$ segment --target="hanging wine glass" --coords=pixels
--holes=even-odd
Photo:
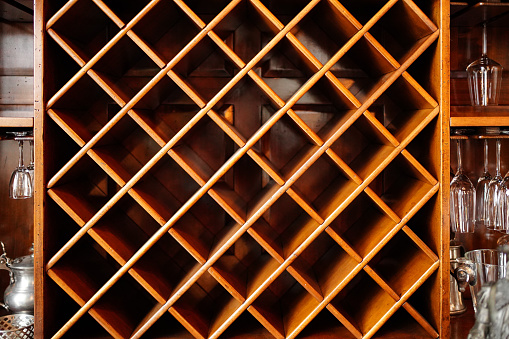
[[[474,106],[480,106],[497,105],[498,103],[501,85],[503,68],[499,63],[487,57],[487,30],[486,23],[483,23],[482,40],[482,53],[481,57],[470,64],[467,68],[468,80],[471,103]]]
[[[11,175],[9,186],[9,194],[10,198],[15,199],[25,199],[33,197],[33,190],[31,178],[28,169],[24,166],[23,159],[23,139],[18,140],[19,156],[18,165]]]
[[[507,204],[506,193],[507,188],[501,175],[500,171],[501,141],[497,137],[496,142],[496,169],[495,174],[491,180],[488,189],[488,203],[489,213],[488,228],[503,231],[506,227],[506,223],[507,213],[506,209]]]
[[[483,153],[484,163],[484,167],[482,175],[479,178],[476,187],[476,221],[480,223],[487,224],[489,217],[489,207],[487,203],[488,201],[488,192],[489,184],[492,178],[489,172],[488,165],[488,140],[484,138],[484,149]]]
[[[470,233],[474,232],[475,210],[475,190],[474,186],[468,177],[463,171],[462,161],[461,138],[457,142],[457,148],[458,166],[457,171],[450,185],[450,204],[451,226],[453,233]]]

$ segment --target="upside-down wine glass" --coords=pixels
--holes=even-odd
[[[498,103],[501,85],[503,68],[499,63],[487,57],[487,30],[486,23],[483,23],[482,40],[482,54],[480,58],[469,64],[467,68],[469,91],[472,106],[480,106],[497,105]]]
[[[33,197],[33,192],[32,181],[28,169],[24,166],[23,159],[23,140],[18,140],[19,156],[18,165],[13,172],[11,176],[9,187],[9,194],[10,198],[15,199],[25,199]]]
[[[488,189],[488,203],[489,213],[488,228],[500,231],[505,231],[507,214],[506,208],[507,204],[506,193],[507,188],[501,175],[500,169],[501,155],[501,141],[497,137],[496,142],[496,169],[495,174],[491,180]]]
[[[476,187],[476,221],[480,223],[487,224],[489,217],[489,207],[487,203],[488,201],[489,184],[492,178],[489,172],[488,165],[488,140],[484,138],[484,149],[483,153],[484,163],[484,168],[481,177],[479,177]]]
[[[475,211],[475,188],[468,176],[463,172],[462,159],[461,138],[457,142],[457,148],[458,166],[457,171],[450,185],[450,203],[451,225],[452,231],[455,233],[470,233],[474,232]]]

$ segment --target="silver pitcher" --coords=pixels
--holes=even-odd
[[[463,250],[462,246],[456,245],[450,245],[450,315],[458,315],[463,313],[466,311],[466,307],[463,302],[463,298],[462,294],[468,285],[474,285],[476,281],[475,271],[470,261],[463,257]]]
[[[33,254],[13,259],[8,258],[6,253],[4,244],[0,242],[3,252],[0,256],[0,269],[4,269],[9,271],[10,279],[10,283],[4,293],[4,303],[0,302],[0,306],[15,314],[19,313],[30,314],[34,315],[34,264],[33,247],[31,250]]]

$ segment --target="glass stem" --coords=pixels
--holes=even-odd
[[[34,165],[34,145],[33,140],[31,140],[29,141],[30,149],[30,165]]]
[[[457,142],[457,157],[458,167],[457,172],[460,173],[462,172],[462,168],[461,151],[461,139],[458,139]]]
[[[22,140],[18,140],[19,150],[19,158],[18,167],[23,167],[23,142]]]
[[[485,174],[489,172],[488,169],[488,140],[486,139],[484,139],[484,172]]]
[[[486,23],[483,23],[482,36],[482,55],[486,56],[487,54],[487,28]]]
[[[500,139],[497,139],[496,142],[496,175],[500,175],[500,169],[501,161],[500,157],[501,153],[501,144]]]

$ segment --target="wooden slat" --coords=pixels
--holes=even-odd
[[[214,236],[210,231],[209,231],[194,218],[184,216],[179,221],[169,232],[179,243],[183,247],[201,264],[204,264],[209,256],[210,250]],[[191,221],[195,223],[190,224]]]
[[[404,80],[403,85],[408,88],[410,98],[405,98],[405,100],[409,100],[416,103],[415,107],[424,108],[434,108],[438,106],[438,102],[413,78],[407,71],[402,74],[402,79]]]
[[[372,268],[368,265],[364,266],[364,270],[380,287],[392,297],[395,301],[399,301],[399,296],[381,276]]]
[[[47,111],[47,115],[52,118],[54,122],[71,137],[79,146],[83,146],[92,136],[88,128],[81,125],[75,118],[72,114],[68,114],[64,111],[57,110],[57,111],[51,109]]]
[[[408,150],[404,149],[401,153],[409,162],[415,170],[417,170],[420,175],[428,182],[432,185],[436,185],[438,183],[437,179],[432,176],[422,165],[414,158]]]
[[[261,218],[248,229],[248,233],[273,257],[280,263],[284,262],[283,247],[281,241],[278,237],[278,234],[272,229],[268,223],[267,223]]]
[[[261,296],[257,298],[253,304],[247,310],[276,338],[281,339],[286,338],[284,325],[279,303],[279,301],[275,300],[276,298],[270,290],[266,290]]]
[[[420,313],[407,302],[403,303],[403,307],[432,337],[438,337],[439,335],[435,329],[430,324]],[[392,296],[395,301],[399,301],[399,296],[394,291],[377,273],[368,266],[366,266],[365,271],[386,291]]]
[[[401,229],[419,246],[419,248],[434,262],[439,260],[439,258],[436,253],[431,250],[428,245],[421,240],[411,229],[411,228],[406,225]]]
[[[303,260],[296,260],[286,269],[292,276],[301,286],[305,288],[307,292],[311,294],[313,297],[319,301],[323,300],[322,292],[314,273]]]
[[[200,338],[204,339],[208,337],[210,314],[203,314],[204,310],[204,307],[199,305],[200,300],[194,299],[193,296],[189,296],[190,293],[181,298],[181,303],[172,307],[169,311],[195,338]],[[202,299],[207,297],[202,295]]]
[[[362,288],[362,291],[358,298],[360,302],[355,310],[351,308],[345,309],[347,313],[353,318],[358,325],[361,333],[365,336],[378,324],[395,305],[395,301],[383,290],[372,283],[368,285],[359,287],[356,291],[358,294]]]
[[[71,217],[78,225],[83,226],[89,218],[91,218],[96,213],[96,208],[80,197],[75,192],[68,188],[61,187],[48,190],[48,195]]]
[[[175,65],[185,56],[186,52],[190,50],[206,35],[207,29],[203,29],[192,41],[187,44],[185,48],[162,69],[158,73],[154,78],[113,117],[109,121],[63,168],[47,183],[49,188],[59,179],[91,148],[132,108],[134,107],[136,103],[159,82],[174,65]],[[83,73],[78,73],[51,99],[55,101],[62,95],[81,77]],[[105,47],[102,52],[105,52],[114,45],[114,43],[120,39],[127,29],[132,28],[127,25],[107,44],[108,48]],[[95,57],[88,62],[80,71],[85,72],[103,56],[99,52]],[[200,113],[189,124],[188,128],[190,129],[208,109],[202,109]],[[133,25],[145,15],[143,10],[129,23]],[[222,16],[218,16],[216,19],[209,23],[207,27],[212,28],[221,20]],[[237,80],[229,82],[233,88],[235,83],[239,81],[243,74],[242,72],[236,75]],[[225,93],[221,93],[216,96],[218,101]],[[148,4],[144,10],[147,11],[151,9]],[[180,134],[184,134],[186,130],[181,130]],[[173,144],[168,144],[168,150]],[[223,16],[228,13],[225,9]],[[47,107],[51,107],[49,101]],[[210,102],[210,108],[214,103]],[[234,5],[234,1],[230,5]]]
[[[333,240],[347,252],[353,259],[359,263],[363,261],[363,260],[362,256],[358,254],[351,244],[344,239],[342,235],[340,235],[331,227],[327,227],[325,230]]]
[[[407,302],[403,305],[403,307],[424,329],[434,338],[438,338],[439,334],[436,330],[419,312]]]
[[[266,156],[253,149],[248,150],[248,154],[257,164],[261,166],[264,171],[268,173],[271,178],[279,185],[283,185],[285,181],[283,177]],[[300,206],[314,219],[319,223],[323,223],[323,219],[321,217],[313,207],[312,205],[298,189],[294,187],[290,187],[287,192],[290,197]]]
[[[245,201],[231,188],[227,184],[223,182],[219,182],[209,191],[209,195],[239,224],[244,224],[246,219],[246,215],[247,205]]]
[[[407,21],[414,27],[415,26],[422,31],[421,35],[429,35],[425,33],[430,33],[438,30],[438,28],[432,20],[412,1],[405,1],[405,4],[411,8],[412,12],[415,16],[409,16],[410,20]],[[409,18],[404,18],[407,19]]]
[[[109,50],[115,46],[118,41],[120,41],[125,34],[134,27],[134,25],[140,21],[145,15],[158,1],[154,0],[150,3],[141,11],[126,25],[110,40],[106,44],[100,51],[89,60],[87,62],[80,70],[80,71],[73,76],[47,103],[47,108],[49,108],[66,92],[102,58]],[[51,18],[50,21],[51,24]]]
[[[223,256],[216,262],[214,266],[210,267],[208,271],[235,299],[241,303],[245,301],[247,292],[246,291],[246,283],[248,274],[245,266],[234,256]]]
[[[364,191],[373,201],[377,206],[382,211],[392,220],[396,223],[398,223],[402,220],[397,215],[370,187],[367,187]]]
[[[388,140],[388,142],[396,148],[399,144],[398,140],[393,136],[381,122],[377,119],[376,119],[375,115],[368,111],[364,111],[364,116],[375,129],[376,127],[376,133],[380,133],[384,138]],[[383,145],[387,142],[384,140]]]
[[[81,67],[85,65],[88,60],[87,55],[83,52],[81,50],[78,46],[68,39],[58,33],[52,29],[47,30],[48,35],[52,37],[69,56]]]
[[[342,311],[340,311],[340,309],[338,305],[329,304],[328,303],[327,308],[353,335],[354,337],[358,339],[362,338],[363,335],[358,328],[354,319],[349,316],[346,312]]]

